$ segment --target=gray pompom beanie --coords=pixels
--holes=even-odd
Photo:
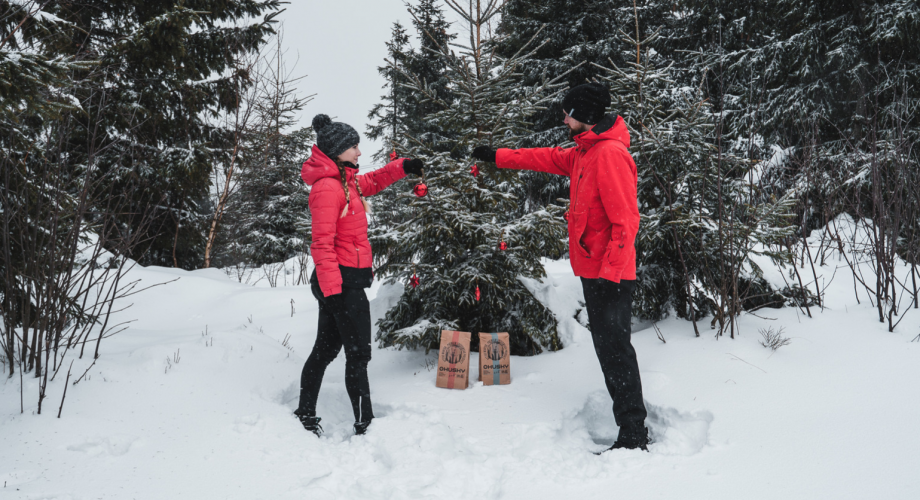
[[[325,155],[334,160],[345,151],[356,145],[360,142],[360,137],[356,130],[347,124],[339,122],[333,122],[330,117],[324,114],[318,114],[313,118],[312,123],[313,128],[317,136],[317,146]]]

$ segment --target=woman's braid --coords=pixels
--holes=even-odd
[[[350,197],[348,183],[347,181],[346,168],[342,162],[336,159],[335,163],[339,171],[341,178],[341,182],[344,189],[346,204],[340,216],[340,218],[345,216],[350,205]],[[370,214],[371,210],[369,204],[363,195],[360,185],[356,178],[356,186],[358,193],[366,212]]]

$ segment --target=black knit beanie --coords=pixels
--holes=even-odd
[[[571,117],[583,123],[590,124],[597,124],[606,114],[606,110],[610,106],[611,100],[609,92],[604,85],[597,83],[587,83],[575,87],[569,90],[564,97],[562,102],[563,110]]]
[[[356,145],[360,142],[360,137],[356,130],[347,124],[339,122],[333,122],[330,117],[324,114],[318,114],[313,118],[312,123],[313,128],[317,136],[317,146],[325,155],[334,160],[345,151]]]

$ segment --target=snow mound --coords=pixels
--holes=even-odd
[[[682,412],[674,408],[655,405],[645,401],[648,414],[647,425],[654,443],[649,450],[656,454],[689,456],[699,453],[709,442],[709,428],[713,418],[712,414],[706,411]],[[574,416],[573,421],[574,426],[583,426],[592,442],[604,448],[611,446],[616,440],[619,430],[612,413],[612,405],[610,397],[606,391],[595,391],[589,395],[584,405]]]
[[[298,402],[301,368],[314,343],[318,309],[308,286],[282,286],[284,270],[252,287],[214,271],[197,272],[136,267],[126,279],[141,281],[140,286],[164,283],[132,298],[136,305],[113,316],[113,321],[134,321],[129,330],[103,341],[100,359],[76,359],[72,371],[87,376],[69,387],[61,419],[55,418],[63,389],[63,375],[49,383],[45,409],[37,416],[37,380],[24,377],[24,413],[20,413],[19,377],[0,380],[0,482],[6,482],[6,498],[353,499],[369,500],[467,498],[510,499],[607,498],[613,492],[625,498],[767,499],[771,498],[914,499],[920,488],[915,472],[920,467],[917,387],[905,381],[920,379],[919,313],[910,308],[895,333],[889,333],[870,302],[854,300],[852,272],[833,255],[817,272],[832,307],[812,309],[813,319],[792,308],[741,315],[738,339],[717,339],[706,329],[698,339],[689,323],[672,318],[656,323],[667,343],[637,324],[631,340],[637,351],[653,442],[649,453],[626,449],[594,456],[613,442],[618,432],[589,331],[578,321],[583,293],[567,261],[546,261],[547,279],[524,282],[557,317],[566,348],[536,356],[511,358],[512,384],[494,387],[475,382],[466,391],[435,388],[436,354],[375,347],[368,370],[376,417],[366,436],[354,436],[352,410],[344,384],[344,355],[340,353],[326,371],[316,411],[326,432],[321,439],[305,431],[292,413]],[[368,292],[375,322],[403,293],[402,285],[375,285]],[[760,345],[758,329],[783,327],[792,343],[774,352]],[[871,432],[881,420],[885,432]]]

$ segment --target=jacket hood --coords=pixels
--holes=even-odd
[[[579,146],[585,149],[589,149],[598,142],[606,140],[617,140],[623,143],[627,149],[630,145],[630,135],[624,120],[615,114],[609,114],[599,122],[590,130],[577,135],[574,139]]]
[[[312,155],[303,163],[302,172],[302,178],[308,186],[311,186],[321,179],[327,177],[332,177],[336,179],[340,179],[340,174],[337,165],[315,145],[312,145]],[[346,169],[346,175],[350,177],[354,175],[353,169]]]

